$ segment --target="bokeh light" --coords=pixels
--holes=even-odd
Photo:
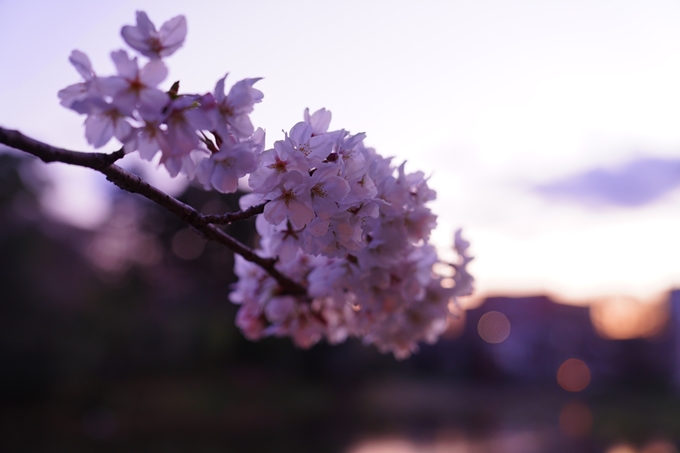
[[[621,444],[616,444],[610,447],[606,450],[606,453],[637,453],[637,450],[632,446],[630,444],[620,443]]]
[[[626,443],[619,443],[607,448],[606,453],[678,453],[678,448],[672,443],[667,440],[657,439],[651,441],[644,445],[640,450],[631,445]]]
[[[414,453],[417,451],[414,445],[402,439],[376,439],[374,440],[368,440],[360,443],[352,448],[348,453]]]
[[[666,440],[654,440],[645,445],[641,451],[641,453],[678,453],[678,449],[670,442]]]
[[[660,294],[659,296],[644,302],[632,297],[625,297],[621,296],[602,299],[595,302],[591,305],[590,314],[592,322],[596,330],[601,336],[611,339],[625,339],[641,337],[653,337],[660,334],[666,326],[668,322],[669,311],[668,294]]]
[[[488,343],[497,344],[502,342],[507,339],[510,333],[511,327],[509,320],[503,313],[496,311],[489,311],[481,317],[478,323],[478,331],[481,338]]]
[[[564,405],[559,414],[559,426],[561,430],[566,436],[574,438],[581,438],[586,436],[592,431],[593,417],[590,409],[585,403],[578,401],[573,401]]]
[[[564,361],[560,366],[557,372],[557,382],[563,389],[572,392],[579,392],[585,389],[590,384],[591,376],[590,370],[586,363],[581,360],[575,358],[571,358]]]
[[[174,254],[180,258],[186,260],[192,260],[198,258],[203,252],[205,248],[205,241],[190,229],[186,228],[179,231],[175,234],[172,240],[172,249]]]

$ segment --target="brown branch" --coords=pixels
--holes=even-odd
[[[26,136],[18,131],[5,129],[0,126],[0,143],[36,156],[46,163],[57,162],[86,167],[99,171],[111,165],[124,156],[123,148],[110,154],[98,153],[75,152],[51,146]]]
[[[305,295],[306,289],[278,271],[275,267],[276,260],[259,256],[250,248],[236,240],[212,224],[225,224],[252,217],[263,212],[265,203],[241,211],[219,215],[201,215],[192,207],[161,191],[135,175],[113,164],[125,155],[122,149],[110,154],[77,152],[59,148],[37,141],[18,132],[0,127],[0,143],[35,156],[46,163],[59,162],[90,168],[103,173],[107,179],[120,188],[129,192],[138,194],[158,204],[168,210],[203,234],[207,239],[220,243],[249,261],[258,265],[268,272],[279,284],[286,294]]]
[[[236,212],[219,215],[202,215],[202,220],[207,223],[218,224],[226,224],[247,219],[264,212],[265,203],[261,203],[261,204],[253,206],[244,210]]]

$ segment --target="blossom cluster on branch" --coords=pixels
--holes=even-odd
[[[86,116],[85,135],[89,143],[98,149],[115,137],[123,146],[124,153],[138,152],[143,159],[152,160],[160,153],[160,162],[173,177],[181,173],[199,182],[207,191],[236,192],[239,179],[246,177],[252,192],[241,198],[242,208],[259,214],[256,223],[260,239],[256,254],[270,265],[247,254],[237,257],[235,271],[239,279],[229,297],[240,306],[236,322],[250,340],[266,336],[290,336],[298,346],[309,347],[323,339],[335,344],[353,336],[401,359],[415,351],[419,341],[435,342],[446,328],[451,302],[472,292],[472,278],[465,268],[470,260],[466,243],[457,231],[454,243],[460,262],[452,263],[453,279],[434,273],[433,266],[440,261],[429,239],[437,218],[426,204],[436,197],[423,172],[406,172],[405,163],[397,165],[364,144],[365,135],[330,129],[331,113],[323,108],[313,113],[306,109],[303,120],[295,125],[270,149],[265,149],[265,131],[254,128],[249,115],[264,94],[254,87],[259,78],[241,80],[225,91],[226,76],[218,80],[211,94],[180,94],[177,81],[167,93],[158,88],[169,74],[164,60],[182,46],[188,29],[183,15],[169,20],[157,30],[144,12],[137,12],[136,25],[123,26],[121,34],[128,46],[149,60],[142,64],[123,49],[111,53],[118,75],[98,77],[85,53],[74,50],[69,59],[84,80],[59,91],[60,104]],[[282,284],[282,275],[294,282],[300,292]]]

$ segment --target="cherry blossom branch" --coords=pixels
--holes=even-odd
[[[279,272],[275,267],[276,260],[259,256],[251,249],[215,226],[214,224],[225,224],[250,218],[263,212],[265,203],[260,204],[241,211],[219,215],[202,215],[190,206],[152,186],[137,176],[114,164],[125,155],[122,149],[109,154],[78,152],[55,147],[28,137],[18,131],[0,127],[0,143],[35,156],[46,163],[59,162],[93,169],[105,175],[109,181],[125,191],[138,194],[160,205],[190,225],[207,239],[221,244],[251,262],[261,267],[279,283],[284,293],[298,295],[306,295],[306,289]]]
[[[206,223],[217,224],[217,225],[226,224],[242,220],[246,220],[264,212],[265,202],[240,211],[225,214],[207,215],[202,215],[200,219]]]
[[[58,162],[90,168],[99,171],[110,166],[123,157],[124,153],[122,149],[109,154],[102,153],[78,152],[58,148],[41,142],[26,136],[20,132],[15,130],[11,130],[0,127],[0,143],[4,144],[8,146],[31,154],[39,158],[45,163]]]

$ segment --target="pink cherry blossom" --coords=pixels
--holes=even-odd
[[[456,273],[454,276],[455,288],[457,289],[455,297],[460,297],[472,294],[474,279],[467,269],[467,265],[472,261],[472,257],[467,252],[470,243],[462,238],[462,232],[459,228],[455,233],[454,238],[454,247],[460,258],[460,262],[452,265],[455,269]]]
[[[136,15],[136,26],[129,25],[122,27],[121,34],[126,43],[131,47],[147,57],[154,59],[170,56],[183,45],[187,32],[186,20],[184,16],[177,16],[169,20],[162,25],[160,31],[156,31],[154,24],[149,19],[145,12],[138,11]]]
[[[340,203],[350,190],[349,184],[343,178],[339,176],[339,167],[331,163],[322,163],[314,172],[308,184],[312,201],[312,206],[318,218],[327,219],[338,212]]]
[[[288,218],[295,228],[302,228],[314,218],[314,212],[311,206],[311,198],[309,192],[306,188],[304,175],[296,171],[292,171],[287,173],[282,177],[281,182],[277,187],[263,198],[271,200],[265,207],[264,212],[264,217],[271,223],[278,225]],[[309,180],[309,176],[305,177]]]
[[[304,122],[300,122],[292,127],[284,142],[288,153],[301,153],[307,160],[310,166],[315,166],[322,162],[329,154],[332,146],[331,138],[324,135],[314,136],[312,126]]]
[[[195,169],[195,162],[191,155],[193,151],[201,150],[198,130],[209,130],[212,126],[210,119],[204,111],[196,107],[196,98],[189,96],[185,96],[174,100],[167,108],[165,123],[167,127],[165,144],[167,148],[161,147],[162,153],[161,162],[168,170],[171,175],[176,176],[180,171],[193,176]]]
[[[332,118],[332,113],[324,108],[318,110],[310,115],[309,112],[309,108],[306,108],[304,112],[304,121],[312,127],[312,135],[319,135],[323,134],[327,132]]]
[[[138,112],[143,124],[139,127],[135,128],[125,143],[125,153],[129,153],[137,151],[142,159],[149,161],[153,159],[160,149],[171,149],[163,124],[164,116],[160,109],[139,108]]]
[[[83,111],[87,111],[88,115],[85,121],[85,135],[88,142],[96,148],[100,148],[109,142],[114,136],[119,140],[124,143],[128,138],[132,132],[132,127],[124,113],[123,113],[115,106],[106,102],[100,98],[89,98],[84,101],[77,102],[73,105]]]
[[[196,172],[197,179],[201,182],[206,190],[213,188],[219,192],[224,193],[232,193],[236,191],[238,187],[238,180],[256,169],[256,158],[251,149],[251,145],[247,142],[241,143],[232,143],[232,140],[228,140],[222,143],[221,149],[199,163]]]
[[[307,253],[320,254],[331,257],[345,257],[347,253],[360,251],[364,243],[362,233],[361,223],[358,219],[347,212],[341,212],[328,219],[316,218],[309,224],[305,238],[304,249]]]
[[[118,71],[119,77],[109,78],[109,82],[118,83],[120,87],[113,97],[113,104],[130,115],[139,105],[149,108],[161,109],[171,100],[167,94],[156,88],[167,76],[168,71],[164,63],[160,60],[151,60],[140,70],[138,66],[137,58],[130,59],[124,50],[112,52],[111,57],[115,64]]]
[[[73,50],[69,59],[78,72],[83,77],[84,82],[71,85],[59,91],[58,96],[61,101],[61,105],[69,108],[73,101],[81,99],[88,95],[89,90],[91,86],[91,81],[96,77],[90,61],[86,54],[77,50]]]
[[[235,321],[246,337],[253,340],[269,336],[289,336],[298,347],[309,348],[323,339],[333,344],[354,336],[401,360],[418,350],[420,342],[435,342],[446,329],[450,307],[473,290],[473,279],[467,269],[472,258],[468,252],[469,244],[457,230],[453,245],[458,257],[450,266],[451,273],[441,277],[434,272],[440,259],[429,240],[437,219],[427,204],[437,197],[422,171],[407,172],[405,163],[399,165],[363,144],[367,134],[329,129],[332,116],[330,110],[304,111],[302,121],[297,123],[270,149],[265,150],[265,132],[254,127],[250,115],[264,94],[253,87],[258,78],[240,80],[225,93],[226,75],[218,80],[211,94],[180,94],[178,84],[167,94],[157,88],[169,73],[161,59],[181,48],[186,36],[186,20],[180,15],[164,23],[158,32],[145,13],[139,11],[134,26],[124,26],[120,34],[131,47],[151,59],[142,66],[122,50],[111,53],[118,75],[98,77],[85,53],[74,50],[69,59],[84,81],[59,91],[60,104],[86,116],[85,137],[97,149],[114,137],[123,143],[126,154],[137,150],[143,159],[151,160],[161,151],[160,162],[173,177],[181,173],[201,183],[205,189],[226,193],[237,191],[239,179],[249,175],[251,192],[238,200],[242,210],[264,203],[263,213],[254,222],[260,238],[255,253],[269,261],[276,271],[303,289],[294,292],[265,264],[263,268],[236,255],[234,271],[238,278],[228,298],[240,306]]]
[[[261,153],[258,158],[258,168],[249,176],[249,185],[255,191],[261,193],[266,193],[272,190],[275,186],[279,184],[282,176],[289,171],[297,171],[301,173],[306,173],[310,169],[304,156],[299,153],[288,153],[282,141],[278,141],[274,144],[274,148]]]
[[[78,101],[82,101],[88,98],[100,98],[104,96],[99,85],[99,79],[96,75],[92,67],[90,60],[86,54],[77,50],[73,50],[69,58],[71,63],[82,77],[84,81],[83,82],[71,85],[59,91],[58,95],[61,105],[71,109],[73,104]],[[78,113],[85,113],[80,111]]]
[[[213,109],[217,132],[225,139],[230,133],[239,138],[248,138],[253,134],[254,128],[248,115],[254,110],[254,104],[261,102],[264,93],[252,87],[261,78],[252,78],[239,81],[232,87],[228,95],[225,95],[224,89],[225,81],[227,74],[217,82],[214,90],[215,108]]]
[[[300,251],[303,229],[295,229],[288,220],[277,226],[271,224],[262,216],[258,216],[256,222],[256,229],[261,238],[260,246],[265,252],[267,256],[276,257],[283,262],[288,262],[294,259]]]

